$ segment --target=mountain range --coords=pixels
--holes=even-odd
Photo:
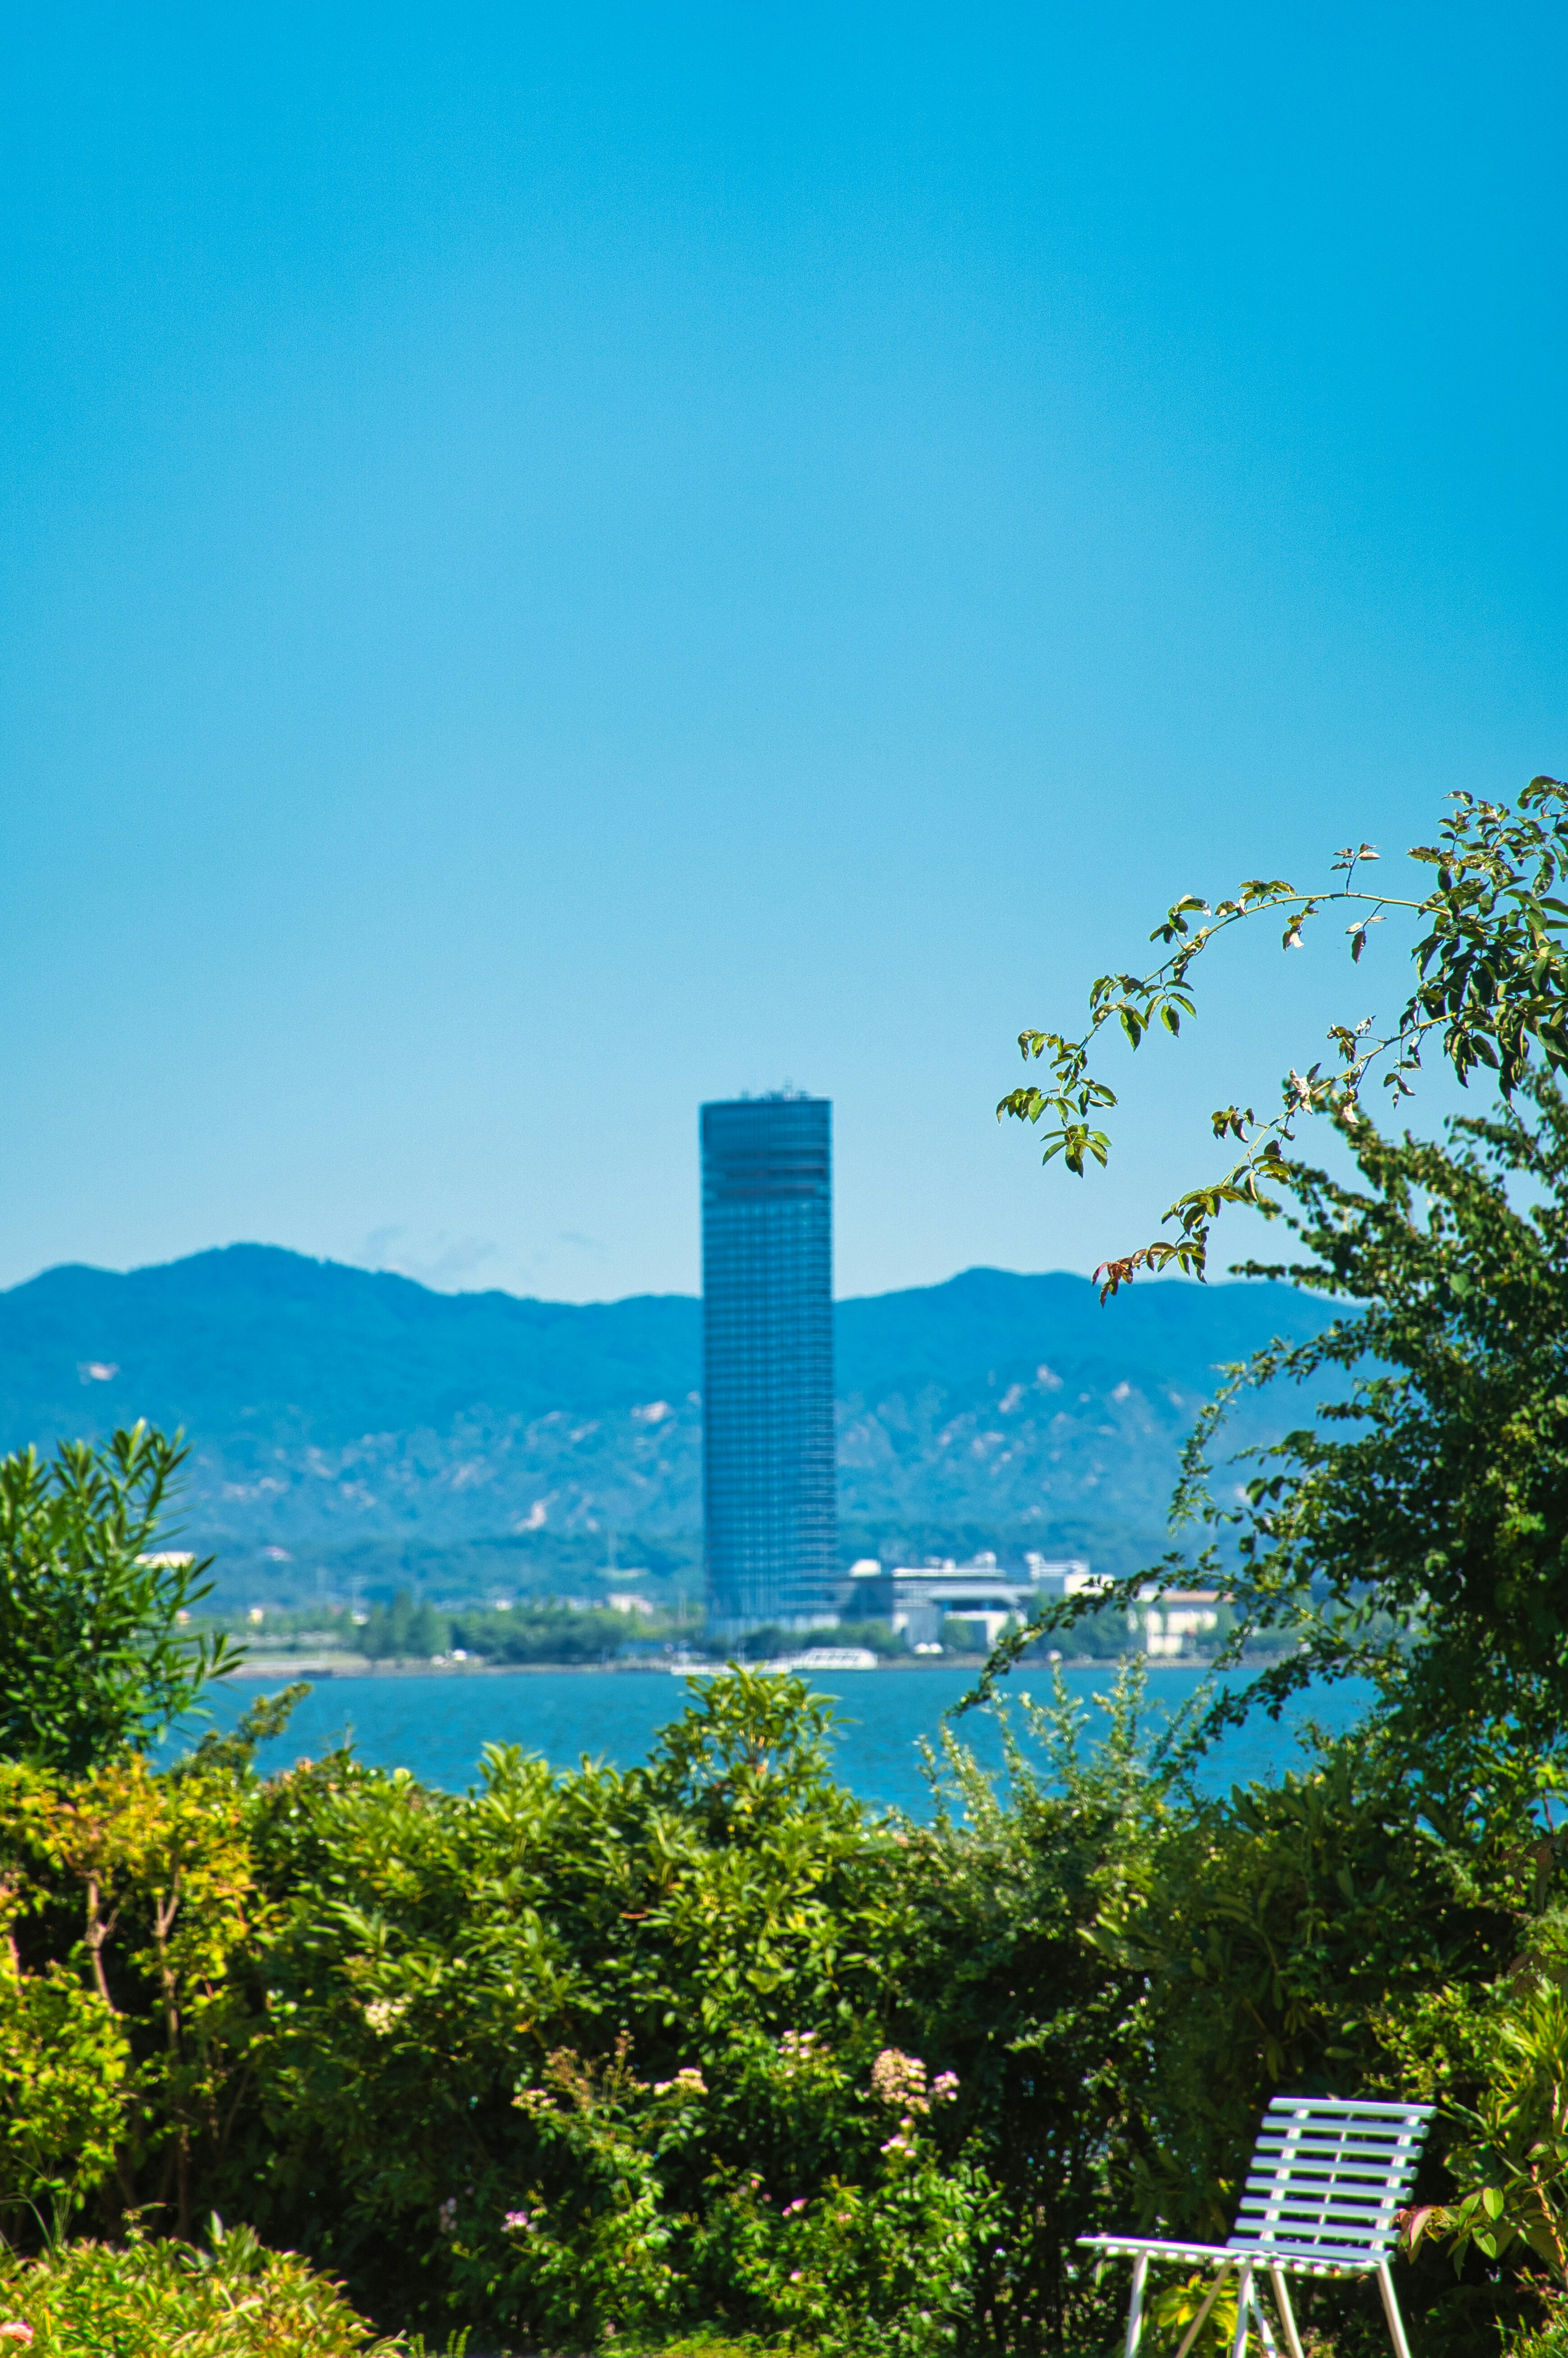
[[[405,1277],[316,1260],[274,1247],[237,1245],[124,1274],[60,1266],[0,1294],[0,1449],[105,1431],[140,1416],[185,1430],[192,1445],[183,1517],[190,1542],[219,1550],[225,1591],[358,1576],[376,1587],[408,1574],[453,1586],[557,1585],[563,1567],[598,1563],[617,1532],[661,1578],[695,1563],[700,1534],[700,1302],[674,1294],[587,1305],[431,1291]],[[973,1269],[940,1285],[839,1302],[835,1310],[840,1509],[848,1548],[942,1552],[979,1544],[1088,1554],[1104,1569],[1124,1569],[1158,1545],[1180,1444],[1219,1369],[1277,1335],[1300,1339],[1325,1323],[1322,1305],[1281,1284],[1143,1282],[1102,1309],[1087,1279]],[[1238,1442],[1256,1442],[1301,1419],[1301,1399],[1249,1401],[1235,1425]]]

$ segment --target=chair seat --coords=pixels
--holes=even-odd
[[[1228,2246],[1169,2241],[1165,2239],[1111,2234],[1082,2235],[1076,2240],[1080,2245],[1119,2254],[1145,2254],[1194,2262],[1224,2261],[1233,2256]]]
[[[1227,2261],[1238,2264],[1249,2259],[1262,2266],[1278,2266],[1293,2274],[1329,2277],[1369,2273],[1379,2268],[1381,2254],[1351,2250],[1330,2253],[1318,2248],[1284,2244],[1231,2243],[1220,2245],[1130,2235],[1102,2234],[1077,2238],[1080,2245],[1122,2255],[1141,2255],[1195,2264]]]
[[[1386,2262],[1387,2253],[1380,2250],[1337,2249],[1295,2244],[1281,2241],[1271,2243],[1232,2242],[1227,2247],[1233,2255],[1255,2257],[1265,2265],[1277,2265],[1291,2273],[1329,2277],[1376,2272]]]

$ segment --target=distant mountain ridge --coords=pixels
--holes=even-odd
[[[559,1304],[496,1293],[438,1294],[406,1278],[314,1260],[273,1246],[236,1245],[125,1275],[66,1265],[0,1294],[0,1448],[108,1428],[140,1415],[185,1429],[193,1444],[186,1517],[194,1534],[228,1551],[340,1549],[358,1541],[404,1540],[436,1548],[537,1532],[693,1533],[700,1525],[700,1302],[688,1296],[642,1296],[607,1304]],[[1180,1443],[1223,1364],[1280,1334],[1300,1339],[1325,1323],[1323,1306],[1283,1285],[1142,1283],[1103,1310],[1088,1280],[975,1269],[939,1285],[840,1302],[836,1310],[841,1515],[847,1524],[1008,1528],[1054,1544],[1089,1526],[1142,1540],[1159,1533]],[[1240,1437],[1256,1438],[1301,1414],[1295,1397],[1271,1412],[1250,1408]]]

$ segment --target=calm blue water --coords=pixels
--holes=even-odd
[[[584,1756],[626,1768],[645,1758],[657,1731],[681,1713],[687,1682],[665,1672],[601,1674],[546,1671],[514,1675],[368,1675],[320,1679],[297,1710],[284,1738],[264,1748],[257,1765],[266,1773],[321,1755],[348,1736],[366,1763],[407,1768],[429,1784],[460,1790],[473,1780],[481,1747],[493,1741],[519,1745],[558,1768],[574,1768]],[[916,1749],[919,1738],[937,1736],[945,1711],[968,1691],[972,1678],[961,1670],[824,1673],[816,1680],[844,1718],[834,1759],[838,1775],[866,1802],[928,1817],[932,1803]],[[1211,1790],[1278,1773],[1302,1758],[1295,1732],[1309,1717],[1332,1729],[1348,1725],[1368,1700],[1365,1689],[1346,1682],[1314,1696],[1277,1725],[1260,1716],[1226,1738],[1206,1765],[1203,1781]],[[1151,1711],[1162,1715],[1184,1703],[1200,1683],[1196,1669],[1172,1665],[1150,1670]],[[212,1722],[226,1729],[259,1692],[285,1684],[287,1671],[274,1680],[225,1682],[212,1694]],[[958,1733],[988,1766],[1000,1762],[995,1719],[976,1712],[958,1724]],[[1070,1666],[1063,1671],[1069,1692],[1087,1704],[1110,1686],[1114,1672],[1105,1665]],[[1048,1697],[1049,1675],[1034,1671],[1007,1682],[1014,1691]]]

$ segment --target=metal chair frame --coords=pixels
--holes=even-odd
[[[1231,2271],[1238,2277],[1238,2315],[1230,2358],[1245,2358],[1253,2320],[1267,2358],[1278,2358],[1277,2343],[1260,2298],[1260,2277],[1268,2277],[1290,2358],[1303,2358],[1286,2283],[1287,2277],[1376,2276],[1396,2358],[1411,2358],[1388,2264],[1434,2107],[1429,2105],[1340,2099],[1277,2097],[1265,2112],[1232,2234],[1224,2246],[1122,2234],[1088,2236],[1079,2243],[1103,2253],[1130,2255],[1135,2263],[1124,2358],[1136,2358],[1142,2332],[1144,2293],[1152,2260],[1216,2266],[1215,2279],[1176,2355],[1186,2358]]]

